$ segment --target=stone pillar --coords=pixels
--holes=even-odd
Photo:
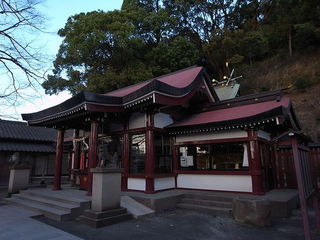
[[[252,183],[252,192],[257,195],[263,195],[264,193],[263,184],[262,171],[260,155],[258,142],[257,137],[257,132],[254,130],[249,130],[248,133],[249,133],[250,143],[250,161],[249,165],[251,173]]]
[[[101,227],[132,218],[125,208],[120,207],[121,191],[121,174],[123,170],[118,168],[117,169],[107,168],[92,168],[91,171],[93,175],[93,183],[92,194],[91,209],[85,210],[82,216],[80,216],[80,221],[91,226],[96,228]]]
[[[98,136],[98,128],[99,126],[98,121],[92,121],[91,124],[91,129],[89,141],[89,150],[88,157],[89,165],[89,169],[95,168],[97,165],[97,154]],[[93,175],[91,171],[88,174],[88,191],[87,195],[91,195],[92,193]]]
[[[101,212],[109,210],[118,208],[120,207],[121,187],[121,174],[123,171],[123,169],[118,169],[98,168],[94,168],[90,170],[93,175],[92,198],[91,210]]]
[[[54,173],[53,190],[61,190],[61,176],[62,168],[63,150],[64,134],[64,130],[60,129],[59,128],[57,133],[56,148],[56,155],[54,169],[55,167]]]
[[[8,193],[16,193],[23,189],[27,188],[29,182],[30,176],[30,168],[24,167],[15,167],[10,169],[10,175],[8,187]]]
[[[153,193],[154,191],[154,132],[152,128],[153,128],[154,124],[154,117],[152,113],[151,113],[147,115],[147,122],[146,141],[146,149],[145,168],[146,188],[146,192],[149,193]]]

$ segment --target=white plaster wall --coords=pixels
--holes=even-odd
[[[177,178],[177,188],[188,188],[195,189],[212,190],[229,191],[246,192],[252,192],[252,181],[250,175],[209,175],[203,174],[199,175],[195,174],[179,174]]]
[[[226,131],[214,133],[203,133],[193,134],[178,136],[176,138],[176,142],[185,142],[192,141],[211,140],[225,139],[234,138],[239,138],[248,137],[248,135],[247,131],[241,130],[229,130],[231,131]]]
[[[262,130],[258,130],[257,134],[259,138],[260,137],[270,141],[271,140],[270,133],[266,132]]]
[[[138,190],[145,191],[146,182],[145,179],[139,178],[128,178],[128,189],[133,190]]]
[[[141,113],[138,112],[134,113],[130,116],[129,121],[129,129],[132,129],[146,127],[146,117],[145,113]]]
[[[165,178],[158,178],[154,180],[154,187],[155,191],[166,189],[167,189],[175,188],[175,178],[173,177],[169,177]]]
[[[169,125],[173,123],[173,121],[171,117],[170,116],[170,115],[163,113],[156,113],[154,116],[154,126],[158,128],[164,128],[164,127]]]
[[[124,129],[123,124],[111,123],[110,124],[110,131],[112,132],[116,131],[120,131]]]

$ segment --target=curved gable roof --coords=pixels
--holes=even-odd
[[[37,124],[52,120],[53,119],[63,119],[64,117],[72,115],[73,113],[87,111],[96,111],[96,105],[100,106],[97,111],[114,112],[124,111],[125,108],[138,105],[141,103],[156,103],[166,105],[178,105],[183,104],[190,99],[193,95],[201,86],[206,85],[207,91],[211,98],[217,100],[217,97],[209,82],[206,71],[203,67],[194,66],[185,69],[155,78],[133,85],[123,88],[104,94],[97,94],[89,92],[82,92],[60,104],[50,108],[34,113],[26,114],[22,114],[23,119],[29,121],[30,124]]]

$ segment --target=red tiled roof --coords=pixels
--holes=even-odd
[[[148,84],[151,80],[148,80],[137,84],[126,87],[110,92],[109,92],[103,95],[113,96],[120,97],[121,97],[125,96],[143,87]]]
[[[284,97],[279,101],[270,101],[253,104],[246,105],[223,109],[209,111],[196,114],[192,115],[189,117],[177,123],[169,126],[172,127],[177,127],[194,125],[198,125],[212,123],[220,122],[238,119],[246,118],[261,114],[262,113],[267,112],[274,109],[279,107],[283,107],[287,108],[290,104],[289,98]]]
[[[177,88],[183,88],[191,84],[197,76],[202,69],[204,67],[195,67],[180,72],[174,73],[169,75],[161,76],[157,78],[156,79],[162,82]]]
[[[122,97],[134,92],[141,88],[145,86],[153,80],[157,80],[167,84],[173,87],[179,88],[183,88],[191,84],[195,79],[199,73],[202,69],[202,67],[192,67],[188,69],[184,69],[183,71],[179,71],[165,75],[152,79],[133,85],[116,90],[105,94],[103,95]]]

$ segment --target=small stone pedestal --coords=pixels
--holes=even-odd
[[[17,166],[10,169],[10,175],[8,187],[8,193],[11,194],[16,193],[23,189],[26,189],[29,183],[30,175],[30,168],[28,167],[19,167]]]
[[[126,209],[120,207],[121,189],[121,174],[124,169],[95,168],[90,170],[93,174],[92,199],[91,206],[91,210],[86,210],[80,218],[81,222],[82,222],[96,228],[101,227],[115,223],[124,220],[131,218],[131,215],[127,213]]]

